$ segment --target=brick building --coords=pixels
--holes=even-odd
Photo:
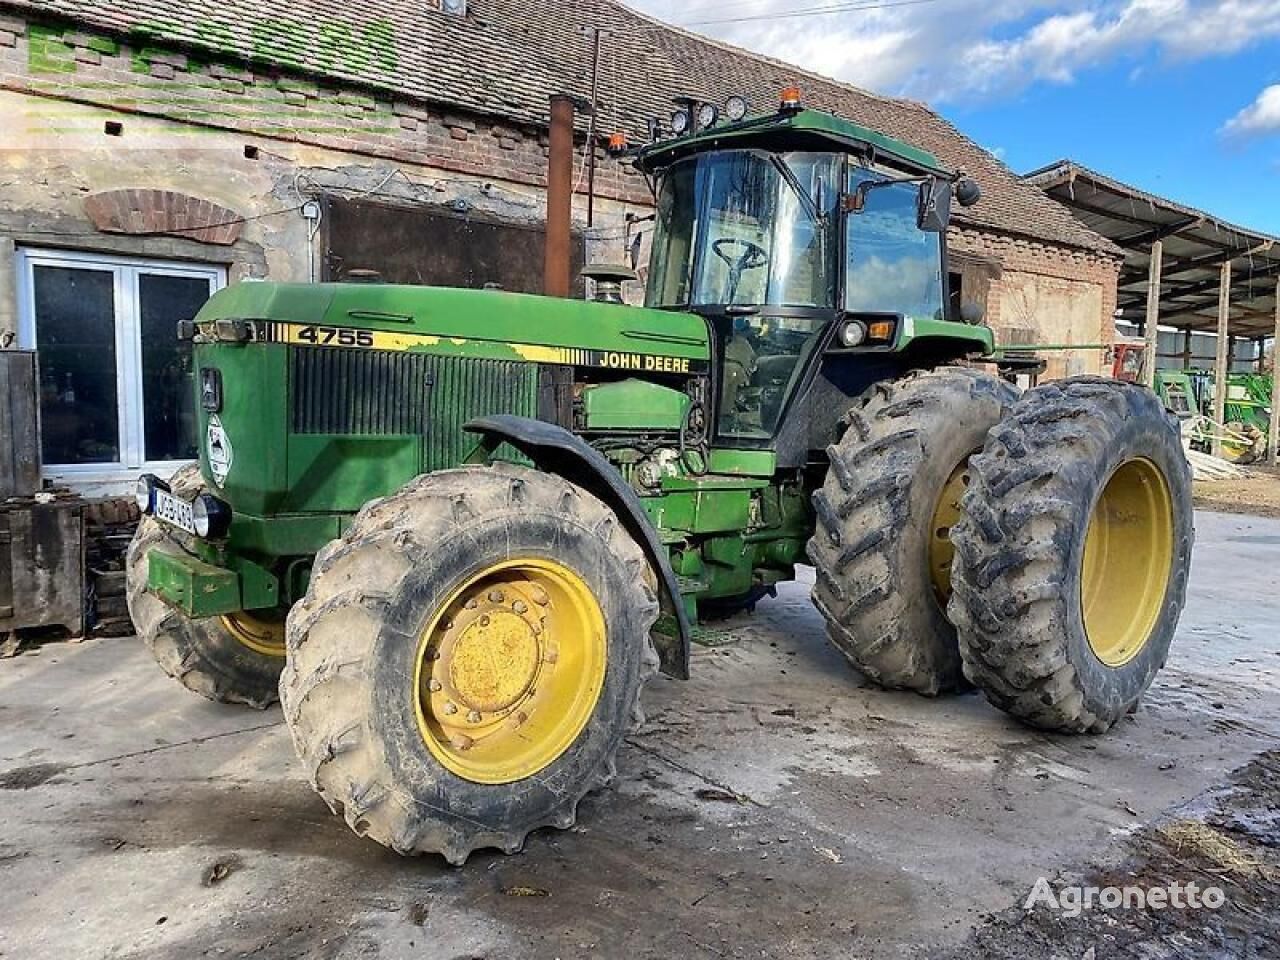
[[[1002,342],[1094,343],[1110,339],[1121,253],[922,104],[874,95],[659,23],[609,0],[554,3],[543,0],[376,0],[357,6],[322,0],[277,9],[258,0],[228,0],[208,6],[161,0],[0,0],[0,344],[39,350],[45,475],[89,492],[118,488],[144,468],[159,471],[192,455],[186,359],[173,339],[172,323],[225,283],[249,279],[341,279],[358,269],[375,269],[393,281],[475,286],[494,281],[509,289],[535,291],[540,287],[549,96],[565,92],[591,103],[593,46],[599,38],[594,135],[620,130],[641,141],[650,117],[667,117],[677,94],[718,102],[742,94],[759,110],[771,109],[782,86],[799,84],[806,102],[929,150],[982,183],[984,201],[957,214],[951,232],[951,270],[965,300],[980,302]],[[650,213],[652,199],[641,177],[606,156],[597,139],[593,222],[588,229],[581,146],[575,216],[583,257],[619,261],[635,216]],[[1050,376],[1097,369],[1097,351],[1055,354]],[[585,145],[592,122],[583,109],[578,118],[579,144]]]

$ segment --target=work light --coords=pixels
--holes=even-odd
[[[866,327],[855,319],[844,324],[839,333],[840,340],[843,346],[852,348],[860,345],[866,338]]]
[[[745,118],[748,111],[748,106],[747,101],[743,97],[735,95],[728,98],[725,105],[725,115],[730,122],[737,122]]]
[[[703,103],[698,110],[698,129],[707,129],[713,126],[717,122],[719,115],[718,107],[711,103]]]
[[[231,510],[229,506],[210,494],[202,494],[192,502],[192,521],[197,535],[203,538],[222,537],[229,528],[231,517]]]
[[[135,501],[141,513],[145,515],[151,512],[153,504],[153,490],[159,482],[153,474],[144,474],[138,478],[135,487]]]

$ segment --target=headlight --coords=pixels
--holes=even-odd
[[[197,535],[203,538],[216,538],[225,535],[230,525],[232,511],[228,505],[210,494],[202,494],[192,502],[192,521]]]
[[[861,345],[866,338],[866,328],[861,322],[854,320],[848,322],[840,329],[839,337],[843,346],[852,348]]]
[[[141,513],[146,515],[151,513],[154,501],[153,490],[157,487],[168,489],[159,479],[152,474],[144,474],[138,478],[135,487],[135,501]]]

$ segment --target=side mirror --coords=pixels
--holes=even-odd
[[[960,305],[959,317],[962,322],[969,325],[979,325],[983,320],[985,312],[983,307],[978,303],[971,301],[966,301]]]
[[[981,198],[981,189],[976,181],[968,177],[962,177],[955,185],[955,197],[959,205],[966,208],[975,205]]]
[[[951,183],[931,177],[922,183],[919,189],[918,214],[918,226],[921,231],[940,233],[945,232],[949,223],[951,200]]]

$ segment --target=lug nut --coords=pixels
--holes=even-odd
[[[464,735],[459,734],[451,737],[451,742],[456,749],[464,751],[470,749],[474,743],[473,739]]]
[[[471,723],[477,723],[481,722],[482,718],[481,714],[477,711],[473,710],[468,712],[467,717],[467,721]]]
[[[501,590],[495,589],[489,592],[487,598],[491,603],[500,603],[504,601],[504,594]]]
[[[438,692],[442,689],[442,685],[439,680],[433,678],[429,680],[428,689],[432,692]]]
[[[549,602],[549,596],[545,590],[538,584],[531,585],[530,594],[533,600],[538,604],[545,607]]]
[[[523,615],[529,610],[528,606],[523,600],[515,600],[512,605],[512,609],[516,614]]]
[[[451,701],[447,701],[443,707],[443,712],[447,715],[452,715],[457,713],[458,709],[457,705]]]
[[[479,619],[479,625],[482,627],[486,627],[490,625],[491,619],[488,615],[482,615]]]
[[[474,609],[478,606],[478,602],[475,597],[471,597],[465,602],[464,607],[466,609]]]

